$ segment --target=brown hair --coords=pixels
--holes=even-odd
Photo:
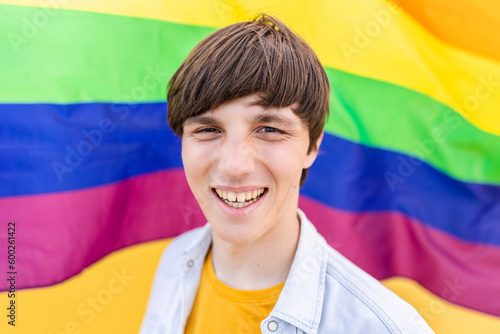
[[[292,110],[309,128],[309,144],[308,153],[316,149],[316,141],[322,133],[326,118],[329,112],[329,96],[330,88],[327,76],[315,53],[305,41],[295,34],[282,22],[263,13],[252,21],[237,23],[218,30],[207,37],[194,48],[170,80],[167,93],[168,111],[167,121],[177,136],[182,137],[184,123],[186,119],[199,115],[237,98],[257,94],[259,99],[254,103],[265,108],[276,108],[297,105]],[[307,169],[303,169],[300,185],[302,185],[307,174]]]

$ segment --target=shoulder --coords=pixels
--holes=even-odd
[[[375,333],[380,334],[385,333],[434,333],[414,308],[394,293],[327,244],[326,240],[318,233],[315,227],[307,218],[303,212],[299,210],[299,214],[302,222],[301,237],[304,242],[302,251],[307,252],[317,259],[321,259],[321,273],[323,277],[317,287],[321,292],[322,304],[321,318],[318,333]],[[299,240],[299,250],[301,245]]]
[[[143,320],[140,333],[151,333],[159,328],[163,332],[170,332],[172,328],[178,325],[173,319],[178,319],[181,315],[184,295],[182,293],[182,277],[188,271],[189,255],[189,251],[198,251],[210,241],[210,228],[206,224],[205,226],[193,229],[174,238],[164,249],[157,267],[151,288],[147,308]]]
[[[414,308],[374,278],[354,264],[330,246],[325,245],[325,249],[328,254],[325,279],[325,302],[326,312],[341,312],[346,314],[346,318],[351,320],[347,325],[352,333],[358,332],[354,327],[359,327],[359,332],[364,332],[369,328],[375,333],[433,333],[426,323]]]

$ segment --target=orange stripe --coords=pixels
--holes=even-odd
[[[438,1],[432,0],[389,0],[396,3],[432,33],[445,42],[478,54],[498,60],[500,60],[500,20],[500,3],[496,0],[442,0]]]

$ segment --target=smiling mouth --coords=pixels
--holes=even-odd
[[[220,189],[212,189],[223,202],[229,206],[236,208],[242,208],[247,206],[259,200],[266,192],[268,188],[263,188],[249,192],[241,193],[236,193]]]

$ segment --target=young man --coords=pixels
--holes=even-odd
[[[321,64],[309,46],[275,18],[263,15],[255,21],[238,23],[215,32],[195,47],[170,81],[168,96],[168,121],[173,130],[182,139],[182,157],[188,183],[209,223],[175,238],[165,251],[158,267],[141,333],[232,333],[433,333],[414,309],[329,246],[298,207],[299,189],[316,157],[323,135],[323,128],[329,109],[329,83]]]

